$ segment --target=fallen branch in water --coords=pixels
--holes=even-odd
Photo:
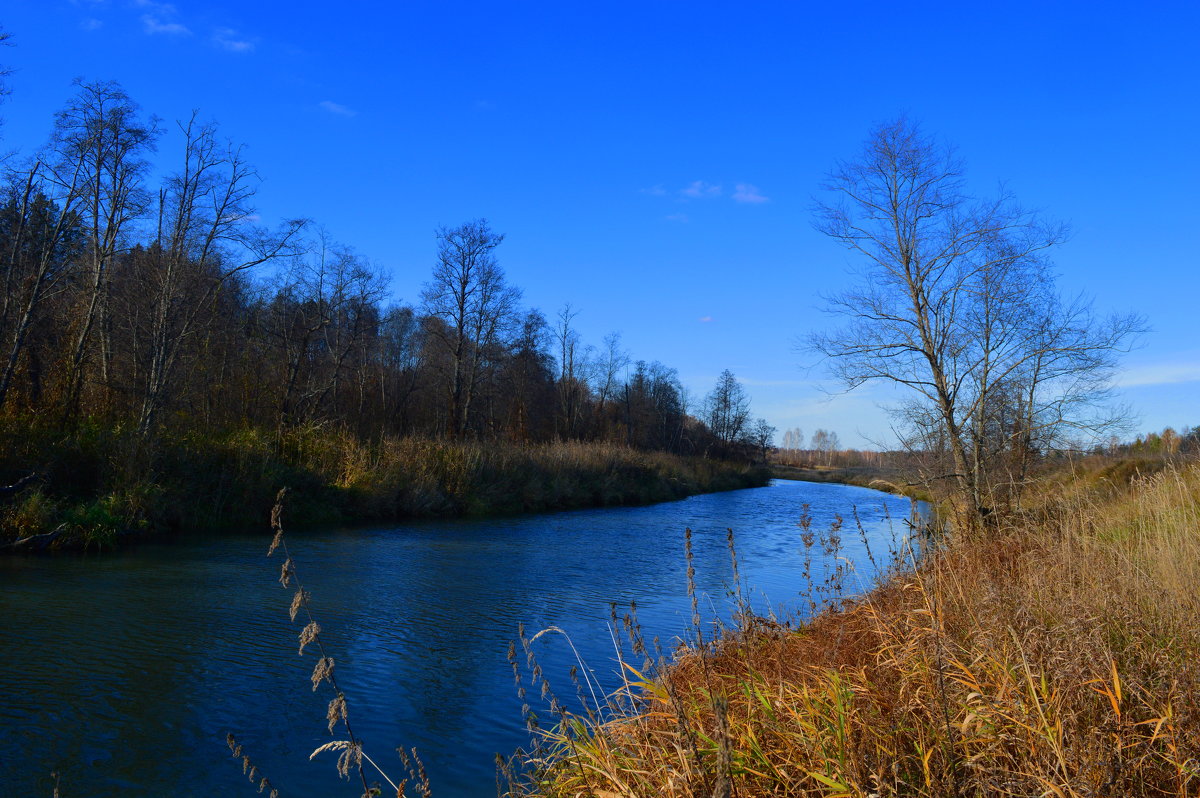
[[[7,496],[15,494],[34,481],[41,477],[37,472],[31,472],[14,483],[10,485],[0,487],[0,496]]]

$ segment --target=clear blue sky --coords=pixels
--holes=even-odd
[[[1056,255],[1063,290],[1089,292],[1100,309],[1144,312],[1154,328],[1121,376],[1122,397],[1139,412],[1141,430],[1200,423],[1200,202],[1200,69],[1196,55],[1200,4],[1010,3],[760,3],[455,3],[449,2],[343,3],[113,0],[6,0],[0,22],[13,38],[0,60],[13,68],[0,148],[28,153],[43,142],[76,77],[117,80],[144,109],[171,123],[197,109],[241,144],[264,179],[257,202],[264,220],[307,216],[384,267],[396,298],[414,302],[433,262],[435,228],[483,216],[509,237],[497,253],[512,282],[548,317],[569,301],[589,343],[617,329],[634,356],[673,365],[698,400],[727,367],[749,388],[754,411],[780,428],[833,429],[851,446],[887,432],[872,391],[830,398],[822,369],[795,349],[795,340],[826,324],[819,296],[848,285],[849,254],[812,230],[808,207],[835,158],[853,156],[872,124],[904,113],[957,146],[980,193],[1003,181],[1023,202],[1071,223],[1075,236]],[[164,169],[172,163],[180,138],[167,135],[159,147]]]

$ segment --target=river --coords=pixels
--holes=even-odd
[[[843,555],[857,567],[846,583],[851,593],[870,585],[872,572],[851,513],[856,510],[878,560],[906,530],[909,500],[851,486],[776,480],[768,487],[705,495],[653,506],[588,510],[483,521],[425,522],[287,535],[347,698],[351,720],[368,753],[394,775],[402,772],[394,748],[415,746],[428,769],[435,796],[496,795],[494,756],[529,742],[506,653],[522,622],[531,633],[553,625],[567,632],[586,664],[609,689],[615,682],[615,659],[608,626],[612,602],[624,613],[635,600],[645,633],[669,641],[687,633],[691,612],[687,594],[684,529],[694,529],[696,579],[706,617],[728,618],[732,607],[726,528],[734,529],[741,577],[757,609],[786,613],[802,607],[804,548],[797,522],[809,504],[813,531],[826,530],[838,514],[846,519]],[[361,786],[337,779],[334,753],[308,760],[309,752],[331,739],[324,722],[327,687],[314,694],[308,681],[313,659],[297,656],[297,626],[287,620],[291,593],[278,584],[279,558],[265,558],[269,534],[184,537],[103,556],[0,557],[0,796],[50,796],[57,770],[63,798],[166,794],[181,796],[255,795],[225,745],[230,731],[284,798],[361,794]],[[563,694],[574,693],[565,673],[575,660],[562,636],[549,633],[533,644],[547,673]],[[817,551],[814,570],[830,567]]]

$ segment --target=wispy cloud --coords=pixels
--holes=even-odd
[[[710,184],[698,179],[679,191],[680,195],[686,198],[693,199],[702,199],[719,197],[722,193],[722,189],[720,185]]]
[[[687,214],[681,213],[674,213],[663,217],[668,221],[680,223],[687,223],[691,221]]]
[[[726,195],[723,185],[702,180],[696,180],[678,189],[670,192],[660,184],[640,189],[640,193],[651,196],[661,197],[674,196],[683,201],[696,200],[710,200],[727,196],[735,202],[745,204],[760,204],[769,202],[770,198],[764,195],[757,186],[747,183],[737,183],[732,194]]]
[[[192,31],[183,23],[176,21],[177,9],[172,3],[155,0],[133,0],[132,5],[145,11],[141,17],[144,32],[149,35],[166,35],[171,36],[190,35]]]
[[[87,18],[80,22],[79,26],[82,30],[92,32],[90,31],[95,31],[103,27],[103,23],[101,20],[94,18]]]
[[[770,379],[738,378],[745,385],[751,387],[801,387],[814,385],[813,380],[795,379]]]
[[[749,204],[760,204],[769,202],[769,198],[763,195],[756,186],[746,183],[740,183],[735,186],[735,191],[732,198],[735,202]]]
[[[150,14],[146,14],[141,17],[144,32],[150,35],[188,35],[192,32],[183,24],[176,22],[164,21],[157,16]]]
[[[344,105],[327,100],[323,100],[318,104],[321,109],[332,114],[347,117],[353,117],[357,115],[356,111]]]
[[[213,44],[227,51],[235,53],[247,53],[254,51],[255,45],[253,41],[242,36],[235,30],[231,28],[219,28],[214,31],[211,39]]]
[[[1200,363],[1184,363],[1182,364],[1159,364],[1136,367],[1124,371],[1115,381],[1118,387],[1126,388],[1200,382]]]

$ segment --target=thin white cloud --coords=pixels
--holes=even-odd
[[[681,213],[674,213],[663,217],[668,221],[687,224],[690,220],[687,214]]]
[[[640,193],[652,196],[666,196],[668,193],[664,187],[660,184],[657,184],[649,188],[640,189]]]
[[[331,114],[348,117],[353,117],[357,115],[357,111],[338,103],[326,100],[318,104],[321,109]]]
[[[1136,367],[1126,370],[1115,380],[1115,384],[1119,387],[1125,388],[1200,382],[1200,363],[1185,363],[1181,364],[1159,364]]]
[[[229,28],[219,28],[214,31],[212,38],[213,44],[227,51],[235,53],[246,53],[254,51],[255,46],[254,42],[239,35],[236,30]]]
[[[150,14],[144,14],[141,19],[144,32],[149,35],[189,35],[191,30],[181,23],[165,21],[154,15]]]
[[[679,191],[680,195],[686,198],[693,199],[704,199],[717,197],[721,195],[722,189],[720,185],[710,184],[698,179]]]
[[[709,323],[713,321],[713,318],[710,314],[705,316],[701,317],[697,320],[702,323]]]
[[[763,195],[757,187],[751,184],[745,183],[740,183],[735,186],[735,191],[731,198],[736,202],[747,204],[760,204],[769,202],[769,198]]]
[[[82,30],[91,32],[99,29],[103,26],[103,22],[101,20],[94,18],[88,18],[82,21],[81,21],[79,26]]]
[[[166,35],[170,36],[189,35],[193,32],[185,25],[174,20],[177,15],[177,9],[172,3],[155,0],[133,0],[132,6],[145,10],[141,17],[144,32],[149,35]]]
[[[768,379],[738,378],[742,383],[751,387],[797,387],[810,386],[814,385],[814,381],[810,380],[794,379],[776,379],[772,380]]]

